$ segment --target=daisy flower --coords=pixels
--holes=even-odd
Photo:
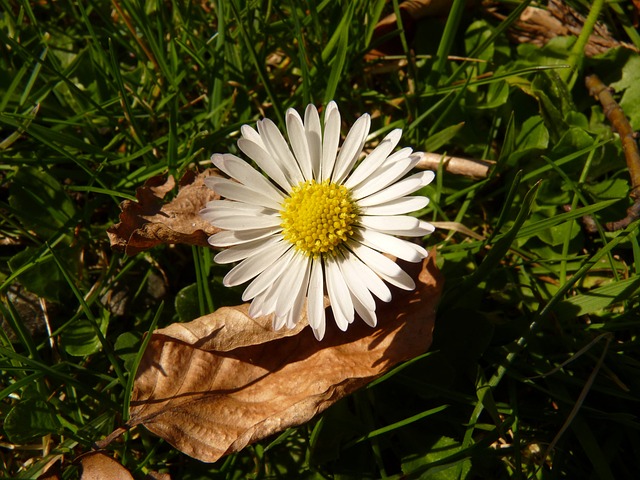
[[[356,121],[339,149],[341,118],[336,102],[330,102],[325,109],[323,127],[316,106],[308,105],[303,120],[294,109],[286,111],[287,141],[273,122],[267,118],[257,122],[257,130],[247,125],[242,126],[238,147],[261,171],[255,169],[243,159],[231,154],[213,154],[211,163],[231,178],[209,177],[204,182],[225,199],[209,202],[201,212],[203,218],[222,230],[209,238],[209,244],[218,247],[230,247],[215,256],[215,262],[222,264],[239,262],[224,278],[225,286],[236,286],[252,280],[243,292],[243,301],[251,301],[249,313],[252,317],[273,314],[273,328],[294,327],[306,307],[308,321],[318,341],[324,337],[326,326],[324,296],[328,295],[336,324],[344,332],[353,321],[356,314],[373,328],[377,322],[375,297],[388,303],[392,296],[388,284],[407,290],[416,288],[412,278],[384,253],[412,262],[418,262],[427,256],[427,251],[419,245],[396,237],[421,237],[434,232],[431,224],[406,214],[426,206],[429,198],[409,195],[433,181],[434,172],[426,171],[406,176],[421,157],[407,147],[392,153],[401,138],[401,129],[393,130],[358,164],[370,127],[370,115],[364,114]]]

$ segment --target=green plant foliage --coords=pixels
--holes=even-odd
[[[629,119],[634,130],[640,129],[640,86],[637,81],[640,71],[640,58],[634,56],[627,61],[622,69],[622,76],[620,80],[609,85],[618,92],[623,92],[622,97],[620,100],[620,105],[624,110]]]
[[[85,319],[80,319],[73,323],[73,328],[66,328],[61,335],[61,340],[67,353],[73,356],[85,356],[97,353],[100,349],[101,343],[93,323]],[[103,335],[106,334],[108,323],[108,317],[105,316],[99,320],[99,328]]]
[[[4,420],[3,429],[10,441],[17,443],[25,443],[36,439],[45,435],[58,432],[61,426],[61,424],[57,417],[56,409],[49,403],[44,400],[32,398],[21,401],[15,404],[8,412]]]
[[[178,292],[175,299],[175,309],[181,321],[190,321],[200,316],[200,311],[198,297],[198,285],[194,283],[185,287]]]
[[[209,168],[211,153],[242,154],[235,144],[241,127],[266,116],[284,128],[286,109],[337,100],[345,128],[366,111],[371,114],[370,148],[394,128],[403,128],[402,146],[443,155],[495,162],[485,179],[440,172],[423,192],[432,202],[416,215],[444,226],[422,242],[434,250],[445,281],[431,350],[329,408],[315,419],[208,465],[195,461],[141,428],[133,428],[105,450],[140,479],[159,471],[177,479],[359,478],[491,479],[636,478],[640,446],[638,404],[640,397],[640,265],[639,220],[619,231],[606,231],[606,223],[621,219],[631,204],[629,173],[620,143],[600,105],[584,87],[584,75],[595,72],[606,83],[636,130],[640,128],[640,54],[622,46],[593,57],[571,57],[575,36],[556,37],[543,46],[513,42],[513,24],[533,1],[496,2],[468,10],[462,0],[451,2],[450,14],[412,18],[406,15],[380,29],[377,23],[404,4],[382,0],[161,2],[155,1],[32,2],[0,0],[0,408],[0,478],[37,478],[49,464],[58,462],[63,478],[77,478],[75,458],[127,421],[136,370],[151,330],[176,322],[186,322],[222,306],[242,303],[240,290],[221,286],[229,265],[215,265],[213,248],[164,245],[131,257],[112,250],[105,230],[118,221],[122,199],[135,199],[136,189],[151,177]],[[605,2],[600,16],[614,39],[640,47],[632,2]],[[594,2],[565,2],[586,18]],[[383,56],[368,55],[375,47]]]
[[[16,171],[12,179],[10,190],[9,204],[14,210],[17,217],[25,229],[31,230],[43,238],[48,238],[61,230],[69,230],[70,224],[75,214],[75,206],[56,178],[45,172],[31,166],[24,166]]]

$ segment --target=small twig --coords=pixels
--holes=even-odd
[[[627,214],[623,219],[613,222],[608,222],[604,227],[609,231],[617,231],[625,228],[632,222],[640,218],[640,154],[634,132],[624,112],[614,99],[608,87],[601,81],[596,74],[585,77],[585,83],[590,95],[599,100],[602,106],[605,115],[620,138],[631,180],[630,191],[629,195],[634,202],[627,210]]]
[[[127,425],[123,427],[119,427],[112,432],[103,439],[95,442],[92,446],[92,450],[100,450],[104,449],[112,442],[130,429]]]
[[[485,160],[478,160],[454,157],[433,153],[422,153],[422,157],[416,166],[419,169],[432,170],[437,171],[442,162],[445,172],[477,178],[486,178],[490,167],[495,163]]]
[[[119,4],[117,0],[112,0],[112,4],[120,16],[134,39],[138,44],[143,51],[150,62],[154,65],[154,69],[157,71],[159,70],[159,66],[158,62],[155,57],[151,51],[147,46],[143,40],[138,34],[135,28],[127,15]]]

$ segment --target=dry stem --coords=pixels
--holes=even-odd
[[[632,222],[640,218],[640,154],[634,132],[624,112],[614,99],[610,91],[596,74],[585,77],[585,83],[590,95],[599,100],[602,105],[604,113],[614,129],[620,137],[623,150],[631,178],[631,183],[629,196],[635,201],[627,210],[627,214],[623,219],[613,222],[609,222],[605,226],[608,231],[615,231],[625,228]]]

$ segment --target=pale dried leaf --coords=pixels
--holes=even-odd
[[[532,5],[525,9],[518,20],[511,25],[508,32],[511,39],[518,43],[530,43],[540,46],[544,46],[553,38],[564,36],[580,36],[586,18],[565,2],[556,0],[551,0],[544,7]],[[605,24],[599,22],[594,25],[594,29],[584,48],[585,56],[590,57],[605,53],[613,48],[622,47],[638,52],[638,48],[631,44],[615,39]],[[503,21],[507,15],[496,12],[489,12]]]
[[[171,480],[171,478],[170,474],[161,472],[153,471],[149,471],[144,479],[149,480]]]
[[[182,178],[177,196],[168,203],[163,203],[164,197],[175,188],[175,181],[171,175],[165,180],[163,176],[157,176],[150,179],[136,191],[137,202],[126,200],[121,204],[120,222],[109,228],[107,232],[113,249],[123,251],[128,255],[134,255],[160,244],[183,244],[207,246],[207,238],[219,230],[200,217],[199,212],[205,207],[206,203],[217,198],[216,194],[203,183],[205,177],[215,174],[215,170],[209,169],[197,175],[193,172],[189,172]]]
[[[442,282],[435,265],[435,252],[423,265],[413,292],[395,291],[393,301],[378,308],[378,328],[372,329],[359,319],[345,332],[339,332],[329,314],[327,333],[323,341],[317,342],[304,320],[292,331],[272,332],[270,316],[252,319],[247,316],[248,306],[225,308],[186,324],[175,324],[154,333],[142,360],[134,386],[129,427],[141,424],[183,452],[202,461],[211,462],[277,432],[306,422],[344,396],[365,385],[397,364],[425,352],[431,344],[436,305],[441,294]]]
[[[133,477],[128,470],[115,460],[100,452],[90,452],[80,458],[80,462],[82,467],[82,471],[81,480],[103,480],[108,479],[129,480],[133,480]]]

